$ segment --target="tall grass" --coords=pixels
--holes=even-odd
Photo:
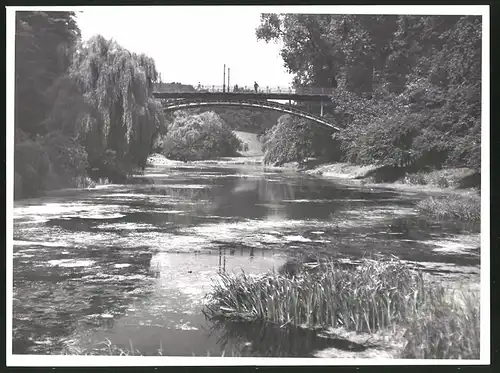
[[[480,221],[481,211],[481,203],[480,196],[471,194],[472,195],[456,195],[437,197],[430,197],[417,203],[416,207],[422,212],[435,218],[440,219],[457,219],[463,221],[477,222]]]
[[[478,359],[480,354],[480,331],[479,296],[473,292],[458,292],[455,299],[447,299],[444,288],[440,288],[430,293],[423,310],[412,318],[407,328],[405,336],[408,342],[402,354],[402,358],[431,359]]]
[[[423,281],[421,276],[400,262],[395,260],[384,263],[366,259],[361,266],[354,270],[339,267],[333,263],[327,263],[322,271],[316,272],[305,271],[296,276],[290,277],[274,272],[259,276],[223,274],[215,281],[207,306],[210,315],[228,318],[241,318],[249,320],[261,319],[281,324],[292,323],[296,325],[305,324],[309,326],[319,325],[336,327],[341,326],[360,332],[373,332],[400,323],[414,314],[423,302]]]
[[[404,263],[397,260],[383,261],[364,260],[358,268],[341,268],[330,262],[317,272],[304,271],[295,276],[285,276],[273,271],[264,275],[252,276],[245,274],[223,274],[215,281],[212,291],[208,296],[207,317],[226,319],[263,320],[283,325],[287,324],[330,327],[342,327],[352,331],[374,333],[381,330],[395,330],[397,326],[407,328],[405,338],[409,341],[401,357],[412,358],[479,358],[479,303],[478,298],[463,292],[461,301],[449,296],[449,292],[440,284],[424,285],[423,276]]]

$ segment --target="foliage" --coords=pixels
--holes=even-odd
[[[475,222],[479,222],[481,218],[481,201],[480,196],[472,194],[474,195],[462,196],[447,196],[438,198],[434,197],[430,197],[417,203],[417,208],[421,211],[438,219],[451,219]]]
[[[52,87],[65,73],[71,62],[71,54],[73,46],[80,35],[73,12],[43,12],[19,11],[16,14],[15,67],[16,83],[15,96],[15,119],[16,127],[31,136],[47,133],[43,123],[46,118],[46,114],[54,103],[51,96],[46,94]]]
[[[295,87],[336,87],[332,100],[335,107],[331,113],[340,126],[346,127],[339,136],[346,160],[362,163],[371,162],[388,165],[398,162],[402,151],[411,153],[411,162],[420,167],[463,166],[480,169],[481,18],[473,16],[407,16],[263,14],[256,35],[259,40],[282,42],[281,54],[286,68],[295,76],[294,83]],[[403,134],[409,146],[395,143],[395,138]],[[398,123],[404,127],[395,137],[385,126],[395,130]]]
[[[70,180],[75,179],[85,174],[88,165],[87,160],[87,153],[81,144],[74,138],[70,138],[66,136],[61,132],[53,131],[41,138],[41,143],[45,148],[48,156],[53,167],[53,171],[57,174]]]
[[[415,116],[384,116],[376,119],[365,126],[354,126],[341,132],[340,137],[346,160],[354,163],[365,164],[374,164],[381,163],[385,165],[396,166],[404,165],[410,162],[413,156],[412,143],[416,133],[419,131],[418,120]]]
[[[264,162],[269,164],[280,165],[289,162],[295,162],[303,163],[307,158],[322,154],[323,149],[332,148],[333,141],[329,136],[322,132],[322,129],[316,126],[309,121],[289,115],[284,115],[279,118],[278,123],[264,134],[261,138],[263,142],[264,158]]]
[[[284,163],[296,161],[301,163],[313,154],[312,137],[308,128],[308,123],[300,119],[287,115],[282,115],[279,119],[277,124],[265,135],[264,140],[263,149],[265,153],[264,162],[267,164],[271,163],[275,165],[280,165]]]
[[[428,292],[427,301],[422,311],[411,320],[405,335],[408,342],[402,354],[402,358],[421,359],[479,359],[480,351],[480,314],[479,309],[480,303],[478,295],[472,292],[464,292],[454,295],[458,299],[447,300],[444,288],[441,287]]]
[[[263,133],[277,123],[278,119],[282,114],[278,112],[270,110],[237,109],[237,110],[226,108],[214,108],[213,111],[219,115],[233,130],[243,131],[255,133]]]
[[[152,86],[157,78],[154,61],[146,56],[131,53],[114,42],[97,35],[84,44],[80,40],[80,33],[73,12],[16,12],[16,61],[15,128],[16,153],[15,169],[17,183],[22,186],[16,196],[31,196],[44,189],[78,184],[90,168],[91,174],[120,180],[136,166],[144,166],[155,134],[165,124],[160,104],[152,98]]]
[[[238,109],[222,107],[214,107],[212,108],[198,108],[185,110],[185,112],[194,115],[200,114],[206,112],[214,112],[234,130],[239,131],[243,131],[253,133],[262,134],[276,124],[279,118],[283,114],[273,110],[249,109]]]
[[[86,109],[83,99],[68,76],[67,70],[71,62],[71,53],[80,34],[72,12],[16,12],[16,72],[15,107],[15,198],[34,196],[41,190],[48,188],[75,185],[80,177],[85,174],[87,155],[77,141],[79,128],[74,124]]]
[[[401,181],[402,183],[409,184],[427,185],[436,186],[442,188],[455,187],[459,187],[461,182],[465,178],[473,176],[474,174],[472,170],[468,168],[444,168],[442,169],[429,172],[420,171],[416,173],[407,173]]]
[[[163,143],[163,154],[168,158],[186,161],[191,160],[197,160],[225,156],[231,156],[235,155],[237,151],[242,149],[242,145],[237,137],[233,134],[232,130],[218,115],[213,112],[206,112],[196,115],[188,115],[182,112],[178,112],[175,116],[173,122],[169,124],[166,136],[162,139]]]
[[[326,264],[324,269],[316,272],[304,271],[295,276],[284,276],[274,272],[259,276],[222,274],[209,296],[209,310],[214,314],[244,315],[246,319],[261,319],[280,324],[289,323],[296,325],[306,324],[310,326],[322,325],[335,327],[344,326],[348,329],[360,332],[373,332],[403,322],[417,312],[423,301],[423,289],[420,277],[403,264],[396,261],[384,263],[366,260],[358,269],[344,269],[333,263]]]
[[[207,316],[212,319],[265,321],[279,324],[306,325],[310,327],[342,327],[348,330],[371,333],[403,327],[407,329],[405,336],[408,342],[401,354],[405,358],[455,358],[479,359],[479,303],[476,295],[468,292],[461,292],[461,298],[456,296],[443,285],[426,283],[422,275],[416,272],[407,264],[399,260],[379,261],[365,260],[357,267],[344,268],[330,262],[319,266],[316,270],[306,266],[293,276],[272,272],[261,275],[255,275],[222,273],[215,281],[206,304]]]
[[[99,159],[107,149],[115,152],[117,159],[141,166],[145,165],[151,145],[153,135],[162,124],[163,119],[160,105],[152,97],[153,82],[158,78],[153,59],[143,55],[138,55],[125,49],[112,40],[107,40],[101,36],[95,36],[85,43],[80,44],[75,54],[74,61],[70,70],[70,75],[77,83],[87,103],[92,109],[81,121],[83,141],[89,153],[89,162],[94,163],[100,163]]]
[[[45,148],[38,139],[34,140],[29,140],[16,144],[14,158],[14,168],[22,187],[20,190],[21,196],[34,196],[39,190],[43,190],[45,186],[44,182],[50,170],[50,162]]]

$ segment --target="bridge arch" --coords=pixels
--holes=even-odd
[[[321,117],[293,107],[288,105],[263,100],[241,99],[236,100],[222,99],[181,99],[179,100],[163,101],[163,108],[166,112],[193,108],[214,106],[225,107],[233,107],[235,106],[245,108],[259,108],[273,110],[301,117],[312,121],[335,131],[340,131],[340,128],[336,127],[330,122]]]

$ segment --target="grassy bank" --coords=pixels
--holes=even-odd
[[[435,170],[426,172],[409,173],[398,180],[399,183],[413,185],[427,185],[442,188],[458,188],[462,186],[462,181],[474,175],[474,171],[468,168],[450,168],[448,169]]]
[[[227,320],[263,320],[282,325],[289,324],[328,328],[342,328],[359,333],[374,333],[384,330],[394,330],[398,327],[405,327],[406,346],[399,354],[404,358],[425,358],[474,359],[479,358],[479,301],[475,295],[465,291],[454,297],[441,285],[424,283],[423,276],[398,260],[382,261],[365,260],[359,267],[345,268],[333,263],[326,263],[312,270],[304,270],[293,276],[273,272],[258,276],[223,274],[214,284],[207,307],[209,317],[220,318]]]
[[[479,195],[473,194],[467,195],[451,195],[436,197],[430,197],[417,203],[416,207],[423,213],[435,219],[442,220],[450,219],[468,222],[479,222],[481,217],[481,200]]]
[[[359,180],[363,184],[375,184],[388,183],[412,186],[427,186],[442,189],[471,188],[480,189],[480,175],[470,168],[450,168],[438,170],[413,172],[407,172],[403,169],[387,167],[381,167],[373,165],[358,165],[338,162],[334,163],[322,162],[319,160],[310,159],[300,169],[296,163],[285,164],[289,168],[295,168],[308,174],[321,176],[329,178],[338,178]]]
[[[389,171],[373,166],[354,165],[346,163],[320,163],[311,161],[310,165],[300,170],[306,173],[328,178],[345,179],[370,187],[380,186],[403,190],[413,190],[440,193],[445,191],[447,195],[440,195],[436,197],[430,197],[417,203],[416,208],[429,217],[439,220],[457,220],[465,222],[479,222],[481,214],[480,181],[480,175],[470,168],[454,168],[430,171],[429,172],[405,173],[399,176]]]

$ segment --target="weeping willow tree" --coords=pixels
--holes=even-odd
[[[152,96],[153,83],[159,78],[155,67],[154,60],[142,54],[138,55],[130,52],[112,40],[108,40],[100,36],[95,36],[86,42],[80,44],[75,53],[74,60],[70,70],[70,76],[78,85],[90,109],[81,120],[82,141],[87,149],[90,165],[94,168],[107,168],[103,164],[111,162],[115,168],[122,166],[144,166],[149,153],[153,136],[164,120],[160,104]]]

